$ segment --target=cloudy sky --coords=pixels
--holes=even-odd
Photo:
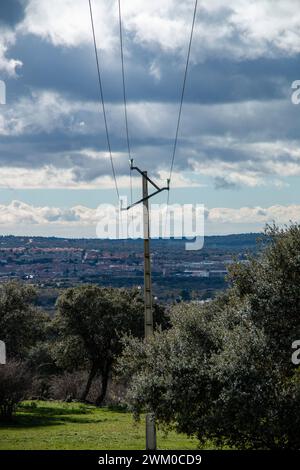
[[[260,230],[268,222],[286,223],[300,219],[300,106],[291,103],[292,83],[300,78],[300,17],[299,0],[199,0],[198,12],[170,197],[171,203],[191,203],[206,204],[206,233],[228,233]],[[0,0],[0,79],[6,82],[7,105],[0,105],[0,233],[78,236],[95,236],[96,210],[100,203],[117,202],[98,99],[99,95],[87,0]],[[130,140],[136,163],[163,184],[169,172],[194,0],[122,0],[124,40]],[[129,195],[129,174],[123,110],[117,0],[93,0],[96,30],[108,117],[108,123],[120,194]],[[134,198],[139,196],[140,180],[134,178]],[[164,194],[154,202],[166,202]]]

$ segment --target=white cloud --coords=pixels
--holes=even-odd
[[[275,222],[278,224],[288,224],[291,222],[300,222],[300,205],[291,205],[287,206],[279,205],[275,205],[268,208],[258,207],[243,207],[238,209],[232,208],[214,208],[209,210],[208,218],[208,222],[223,224],[229,223],[232,224],[261,224],[261,227],[267,223]]]
[[[273,46],[276,50],[289,55],[298,54],[300,51],[300,36],[299,32],[300,16],[299,5],[298,0],[285,0],[284,2],[271,0],[248,1],[240,0],[234,2],[234,11],[231,18],[240,33],[244,35],[249,46],[253,45],[255,49],[263,54],[267,53],[267,49]],[[271,55],[275,51],[270,51]]]
[[[172,174],[172,188],[185,188],[198,187],[202,187],[205,185],[203,185],[195,178],[191,178],[187,175],[179,172],[174,171]],[[158,174],[162,185],[166,186],[167,179],[169,178],[169,172],[164,170],[158,170]]]
[[[107,175],[100,176],[90,181],[78,181],[73,168],[62,170],[51,165],[46,165],[41,168],[34,168],[0,167],[0,189],[8,189],[12,190],[27,189],[37,189],[41,188],[46,189],[110,189],[114,187],[114,181],[112,177]],[[199,187],[200,184],[179,173],[174,172],[172,182],[172,188],[182,188]],[[129,176],[118,176],[118,186],[120,190],[124,190],[128,189],[130,182]],[[155,180],[162,185],[166,185],[168,175],[165,171],[160,174],[160,180]],[[133,176],[132,181],[133,188],[140,189],[140,178]],[[108,155],[100,155],[99,160],[104,158],[108,160]],[[109,168],[109,162],[107,162],[107,168]],[[91,153],[88,149],[86,153]]]
[[[85,127],[81,125],[81,120],[74,121],[73,115],[83,109],[89,111],[94,110],[96,113],[96,102],[94,105],[68,100],[58,93],[45,91],[37,91],[26,97],[21,97],[15,104],[7,106],[1,110],[4,118],[0,124],[0,135],[9,135],[16,136],[43,132],[50,133],[56,130],[72,131],[76,131],[80,132]]]
[[[208,105],[186,103],[183,110],[182,121],[178,146],[175,162],[173,186],[186,187],[201,183],[199,176],[204,175],[218,180],[218,184],[224,180],[225,185],[255,187],[270,184],[278,188],[283,185],[282,178],[300,175],[300,139],[288,138],[289,128],[295,129],[298,116],[298,108],[283,100],[268,102],[257,101]],[[57,132],[71,140],[77,136],[78,146],[68,152],[64,149],[51,154],[47,147],[30,155],[24,155],[20,161],[19,149],[15,158],[13,153],[14,147],[10,147],[10,164],[5,157],[6,148],[2,148],[3,158],[0,172],[2,185],[26,187],[90,187],[100,183],[109,188],[112,179],[103,175],[111,172],[106,152],[80,146],[81,136],[93,136],[93,142],[105,142],[103,120],[99,113],[98,103],[70,100],[58,93],[45,91],[33,93],[31,97],[22,98],[12,106],[3,106],[0,111],[0,135],[8,137],[33,136],[41,134],[48,134],[53,141]],[[178,104],[139,102],[128,104],[131,136],[139,136],[140,143],[132,150],[137,163],[146,162],[149,169],[158,173],[164,181],[167,177],[173,145],[156,146],[150,144],[153,138],[166,142],[174,136]],[[107,109],[112,139],[125,138],[124,131],[123,108],[120,103],[111,103]],[[116,164],[118,177],[127,173],[127,158],[125,152],[112,152]],[[120,186],[129,182],[123,175],[119,181]],[[182,172],[194,171],[193,180]],[[272,115],[272,130],[265,124]],[[94,171],[100,176],[89,182]],[[28,170],[28,160],[33,168]],[[286,127],[281,126],[284,117]],[[24,160],[24,169],[19,168]]]
[[[265,184],[263,176],[259,171],[255,171],[245,168],[245,162],[242,161],[238,162],[224,162],[218,159],[210,161],[210,162],[206,160],[202,161],[194,161],[193,163],[195,171],[199,174],[216,178],[220,181],[224,177],[225,182],[232,185],[252,187],[261,186]]]
[[[0,188],[5,189],[17,190],[20,189],[37,189],[39,188],[48,189],[110,189],[115,185],[111,176],[102,176],[90,182],[82,181],[78,181],[75,176],[73,169],[66,169],[62,170],[50,165],[46,165],[38,169],[34,169],[11,167],[4,167],[0,168]],[[119,188],[128,188],[129,184],[129,178],[124,176],[117,179]]]
[[[0,225],[4,227],[35,226],[39,227],[48,226],[62,226],[75,228],[96,226],[102,218],[103,214],[101,206],[94,209],[80,205],[68,208],[63,208],[44,206],[34,206],[20,201],[14,200],[9,205],[0,204]],[[207,214],[205,226],[208,231],[211,225],[222,227],[222,225],[230,224],[232,231],[239,231],[239,226],[243,225],[263,229],[266,223],[272,223],[273,221],[280,225],[300,221],[300,205],[275,205],[267,208],[261,207],[256,207],[226,208],[222,207],[206,210]]]
[[[19,27],[19,31],[24,34],[29,33],[36,35],[45,39],[57,46],[65,46],[72,47],[91,42],[91,27],[88,0],[50,0],[30,0],[26,9],[26,16],[23,22]],[[114,6],[111,2],[102,2],[92,1],[93,7],[95,24],[97,29],[97,37],[99,41],[99,47],[103,49],[110,49],[114,41],[115,33],[112,29],[113,22],[112,18],[116,12]]]
[[[5,75],[9,77],[15,77],[18,68],[22,67],[22,61],[18,60],[8,57],[8,52],[10,47],[15,43],[16,37],[14,33],[4,28],[0,28],[0,72]]]
[[[149,72],[151,76],[152,75],[156,81],[157,82],[159,82],[161,79],[161,71],[159,66],[157,62],[155,61],[153,61],[150,66],[149,68]]]
[[[221,57],[248,58],[279,55],[293,55],[300,53],[300,14],[298,0],[287,0],[283,2],[271,0],[233,0],[227,4],[220,0],[202,0],[199,4],[193,59],[197,61],[212,55]],[[179,51],[186,50],[189,30],[193,12],[194,0],[182,2],[175,0],[128,0],[123,2],[124,29],[134,41],[150,49],[156,47],[166,51]],[[87,0],[29,0],[25,19],[19,30],[23,33],[31,33],[51,41],[54,45],[75,46],[90,42],[90,20]],[[117,15],[117,2],[94,2],[95,20],[100,48],[112,51],[118,40]]]

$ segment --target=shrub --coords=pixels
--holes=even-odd
[[[57,400],[62,400],[66,401],[79,400],[86,380],[86,373],[81,371],[77,371],[73,372],[66,372],[60,375],[53,376],[50,382],[50,393],[51,397]]]
[[[0,366],[0,421],[11,421],[14,413],[18,404],[24,399],[31,386],[31,376],[26,367],[22,362],[15,361],[11,361],[4,365]]]
[[[66,372],[61,375],[52,376],[48,383],[49,387],[46,398],[49,398],[57,400],[70,401],[81,401],[82,391],[84,390],[88,375],[88,371],[78,371]],[[126,388],[124,383],[109,379],[107,394],[105,401],[106,405],[118,405],[122,404],[126,394]],[[101,379],[97,378],[92,384],[86,401],[90,403],[96,403],[99,391],[101,387]],[[41,400],[46,397],[40,396]]]

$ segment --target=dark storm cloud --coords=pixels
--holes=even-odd
[[[244,110],[241,105],[205,106],[199,109],[191,107],[185,110],[180,135],[174,169],[181,172],[194,169],[192,161],[204,164],[218,166],[219,162],[243,165],[243,172],[260,172],[269,176],[272,171],[267,164],[273,156],[258,150],[259,142],[272,142],[274,136],[287,144],[276,158],[278,163],[293,163],[293,156],[289,154],[288,142],[299,138],[299,108],[287,102],[285,106],[275,102],[265,106],[259,103],[249,111],[247,103]],[[36,169],[51,165],[59,169],[72,169],[77,182],[89,182],[101,175],[109,175],[111,171],[109,159],[96,159],[83,154],[86,149],[107,153],[107,143],[103,129],[102,116],[95,112],[85,115],[86,124],[84,132],[72,131],[69,125],[72,120],[80,121],[83,113],[75,114],[71,120],[67,119],[61,129],[54,129],[42,132],[34,131],[19,135],[2,136],[0,144],[0,166],[5,167],[13,166],[21,168]],[[134,157],[157,176],[159,170],[168,169],[170,162],[174,134],[162,124],[160,136],[151,135],[141,127],[135,131],[131,128],[131,143]],[[118,134],[114,120],[110,117],[109,121],[112,150],[121,154],[120,158],[115,158],[118,175],[128,175],[128,158],[126,152],[124,130]],[[223,177],[216,176],[214,185],[219,189],[233,189],[237,187],[236,183]],[[232,140],[226,141],[226,136],[229,131]],[[53,120],[57,120],[54,113]]]
[[[262,156],[242,143],[299,139],[299,108],[291,106],[289,99],[290,87],[293,80],[299,78],[299,57],[292,58],[244,60],[212,59],[190,65],[184,105],[193,104],[205,105],[193,115],[192,107],[183,110],[175,169],[182,172],[192,168],[191,159],[210,163],[227,162],[242,162],[246,171],[260,170],[266,175],[270,170],[260,161]],[[101,152],[107,152],[102,115],[79,109],[70,112],[71,116],[61,121],[61,125],[43,132],[38,129],[27,130],[23,135],[1,136],[0,149],[0,166],[35,169],[50,165],[62,170],[72,169],[76,182],[91,182],[100,175],[111,175],[109,160],[101,160],[82,155],[81,150],[90,149]],[[31,91],[53,90],[71,102],[97,101],[99,96],[93,47],[57,47],[35,36],[27,35],[17,39],[15,46],[10,49],[11,55],[24,63],[17,79],[8,80],[8,106],[14,106],[21,98],[30,96]],[[177,103],[181,92],[184,60],[172,56],[157,54],[133,44],[126,60],[126,73],[128,102],[155,102],[167,105]],[[151,121],[141,130],[135,121],[136,117],[129,114],[131,139],[134,156],[157,175],[159,170],[168,168],[172,149],[177,113],[176,108],[167,119],[174,119],[174,126],[169,127],[162,121],[160,135],[149,132]],[[104,91],[108,109],[109,126],[113,151],[123,153],[123,157],[115,161],[118,175],[128,175],[128,163],[124,130],[120,133],[109,113],[111,104],[122,103],[122,89],[120,63],[119,59],[100,54]],[[14,24],[22,19],[24,3],[0,0],[0,13],[4,4],[11,6],[10,16],[6,10],[6,23]],[[238,185],[225,177],[216,176],[214,185],[219,189],[235,189]],[[87,130],[81,133],[72,130],[73,122],[86,122]],[[267,108],[276,99],[286,99],[286,107]],[[246,107],[242,113],[241,108],[248,100],[262,104],[252,110]],[[238,141],[240,145],[226,146],[226,134]],[[282,154],[277,160],[287,161],[292,158],[287,154]],[[235,106],[227,112],[222,105],[231,103]],[[153,71],[153,64],[157,71],[157,77]],[[14,11],[17,3],[21,7]],[[209,142],[201,137],[208,137]]]
[[[23,20],[25,11],[25,7],[28,0],[0,0],[0,25],[2,24],[7,25],[11,27],[15,26],[18,23]]]
[[[277,99],[284,96],[285,89],[297,76],[299,57],[294,59],[260,60],[235,62],[227,60],[208,60],[197,65],[191,65],[186,89],[185,102],[212,103],[237,102],[248,100],[268,100]],[[36,37],[26,35],[11,50],[11,54],[23,62],[20,81],[11,81],[11,93],[17,97],[27,92],[29,88],[52,89],[81,100],[95,100],[99,97],[94,55],[91,47],[65,48],[56,47]],[[126,64],[126,75],[127,93],[129,101],[179,102],[183,75],[183,62],[177,58],[156,56],[151,52],[146,52],[135,45]],[[120,63],[117,57],[112,61],[110,57],[100,54],[104,90],[106,100],[112,102],[122,102],[122,89]],[[152,63],[159,69],[160,79],[155,78],[150,72]]]

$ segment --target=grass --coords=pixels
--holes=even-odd
[[[121,450],[144,449],[145,433],[144,419],[138,423],[134,422],[131,414],[123,411],[114,410],[107,408],[98,408],[77,403],[47,402],[36,401],[32,402],[24,402],[19,408],[13,424],[0,425],[0,450]],[[197,448],[197,441],[186,436],[172,431],[167,434],[159,430],[157,435],[158,449],[171,449],[188,450]]]

